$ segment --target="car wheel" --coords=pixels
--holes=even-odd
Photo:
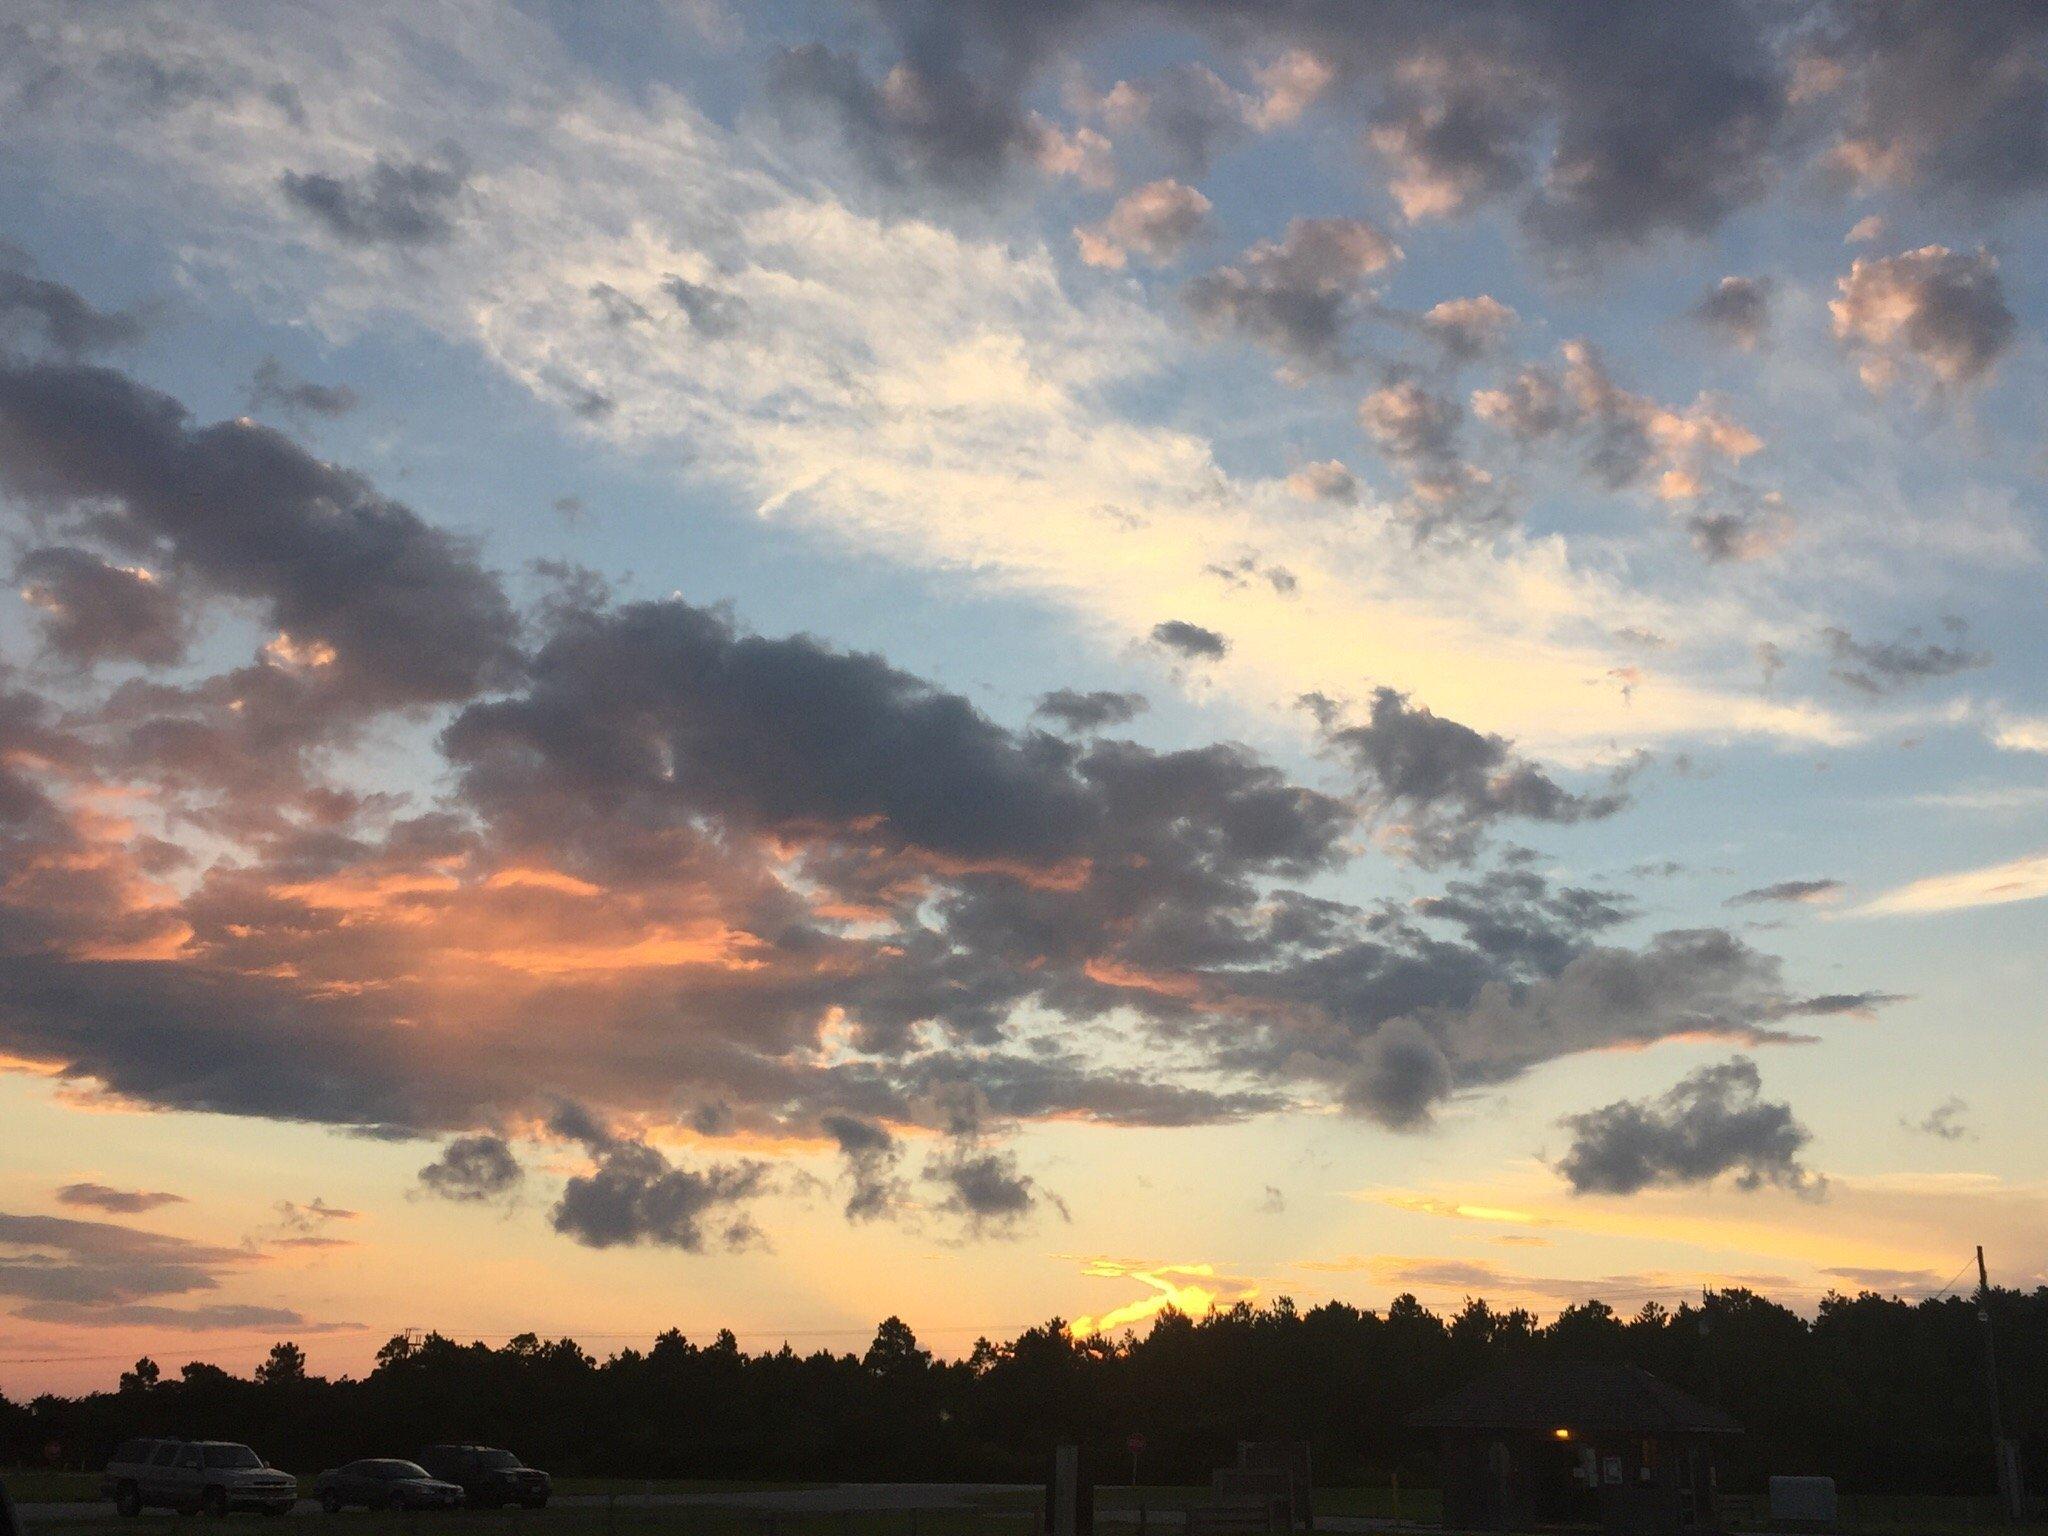
[[[525,1507],[534,1510],[544,1509],[548,1503],[548,1495],[540,1494],[528,1498],[523,1501]]]
[[[206,1514],[216,1518],[225,1516],[228,1511],[228,1502],[224,1489],[216,1486],[205,1489],[202,1495],[201,1506]]]
[[[140,1514],[142,1506],[139,1490],[134,1483],[123,1483],[117,1490],[115,1500],[115,1511],[122,1517],[132,1518]]]

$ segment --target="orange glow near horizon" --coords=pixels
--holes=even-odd
[[[1259,1288],[1246,1282],[1218,1277],[1213,1263],[1169,1264],[1130,1264],[1099,1258],[1085,1265],[1082,1273],[1092,1278],[1128,1278],[1150,1288],[1153,1293],[1114,1308],[1098,1316],[1083,1315],[1072,1320],[1068,1330],[1076,1337],[1096,1336],[1144,1322],[1172,1309],[1192,1318],[1204,1318],[1222,1306],[1258,1299]]]

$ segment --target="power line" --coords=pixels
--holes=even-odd
[[[1973,1257],[1966,1259],[1946,1284],[1929,1299],[1934,1300],[1939,1300],[1950,1292],[1956,1281],[1972,1266],[1975,1261]]]

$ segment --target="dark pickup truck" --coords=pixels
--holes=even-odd
[[[462,1486],[469,1508],[492,1508],[515,1503],[535,1510],[546,1505],[552,1491],[548,1473],[524,1466],[516,1455],[506,1450],[474,1445],[435,1445],[421,1452],[417,1459],[435,1478]]]
[[[299,1494],[295,1477],[270,1467],[248,1446],[230,1442],[139,1439],[125,1442],[117,1449],[102,1475],[102,1492],[123,1516],[135,1516],[145,1508],[167,1508],[189,1513],[226,1514],[232,1510],[255,1509],[269,1515],[284,1515],[294,1506]]]

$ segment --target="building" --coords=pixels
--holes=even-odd
[[[1597,1525],[1620,1536],[1668,1536],[1672,1533],[1714,1529],[1718,1447],[1741,1428],[1731,1417],[1633,1366],[1587,1361],[1556,1360],[1524,1363],[1476,1381],[1411,1417],[1411,1423],[1440,1433],[1444,1523],[1455,1528],[1528,1531],[1539,1525]]]

